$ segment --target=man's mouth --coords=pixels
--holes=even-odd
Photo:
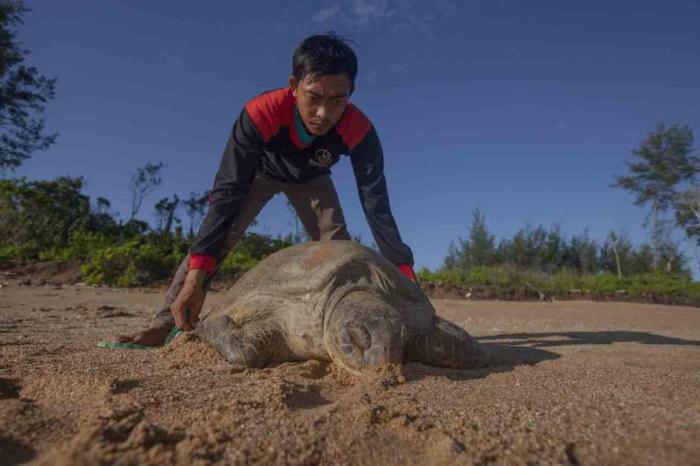
[[[309,126],[312,131],[317,132],[321,132],[325,130],[326,126],[325,124],[319,123],[310,123]]]

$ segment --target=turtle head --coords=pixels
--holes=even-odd
[[[402,323],[398,312],[379,296],[368,291],[354,291],[344,296],[331,310],[324,329],[324,339],[327,350],[333,361],[356,374],[363,369],[376,367],[390,363],[401,363],[403,355]]]

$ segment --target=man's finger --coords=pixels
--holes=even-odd
[[[191,326],[190,321],[190,316],[191,312],[189,308],[185,308],[181,314],[182,321],[182,325],[183,326],[179,327],[186,331],[191,331],[194,327]]]
[[[192,311],[189,307],[185,309],[183,321],[185,326],[183,329],[187,331],[193,330],[195,328],[192,324]]]
[[[196,328],[197,325],[199,320],[199,311],[195,310],[191,307],[188,311],[187,316],[187,320],[192,329]]]
[[[182,328],[182,320],[180,316],[180,309],[174,306],[171,309],[171,314],[172,312],[175,322],[175,323],[178,328]]]
[[[188,312],[181,306],[174,306],[172,311],[175,321],[177,327],[183,330],[191,330],[186,314]]]

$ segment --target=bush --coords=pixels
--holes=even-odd
[[[237,276],[246,272],[256,265],[259,261],[259,260],[242,251],[235,251],[230,253],[220,265],[219,272],[223,274]]]
[[[291,245],[289,241],[282,239],[254,233],[251,233],[246,235],[221,263],[218,272],[228,275],[238,276],[246,272],[256,265],[260,260],[277,251]]]
[[[20,256],[16,246],[12,245],[0,245],[0,263],[9,262],[18,259]]]
[[[106,249],[114,245],[115,239],[104,234],[83,230],[79,230],[72,234],[67,244],[63,247],[54,246],[50,249],[40,253],[38,257],[42,260],[67,261],[82,262],[89,259],[95,255],[98,251]]]
[[[160,243],[140,238],[134,238],[121,245],[94,250],[87,263],[81,267],[84,277],[84,281],[89,284],[105,284],[125,287],[142,285],[169,277],[185,256],[186,252],[173,247],[169,242]]]

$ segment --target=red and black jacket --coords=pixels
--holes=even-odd
[[[315,137],[309,145],[304,145],[296,131],[294,121],[295,98],[288,88],[267,92],[248,102],[237,119],[223,154],[210,197],[209,209],[190,252],[193,257],[191,267],[212,269],[223,247],[226,236],[241,207],[245,197],[249,192],[256,173],[260,172],[279,181],[303,183],[321,175],[330,174],[330,169],[344,153],[350,157],[355,175],[361,202],[372,233],[382,255],[397,265],[413,265],[412,251],[402,241],[392,214],[383,169],[383,153],[377,134],[370,120],[352,104],[348,105],[340,121],[324,135]]]

